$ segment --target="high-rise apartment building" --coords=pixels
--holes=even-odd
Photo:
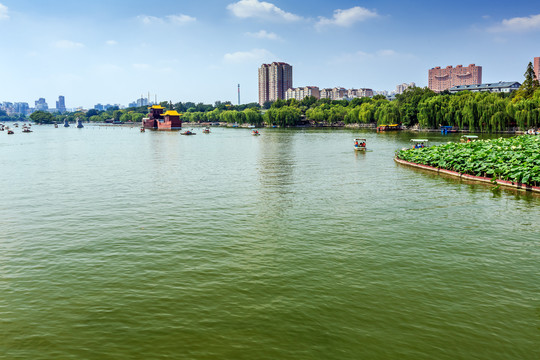
[[[536,76],[536,77],[540,82],[540,57],[535,57],[534,59],[533,66]]]
[[[482,84],[482,67],[471,63],[468,67],[464,67],[461,65],[457,65],[456,67],[448,66],[446,68],[436,67],[429,70],[428,77],[428,87],[435,92],[440,92],[455,86]]]
[[[270,64],[264,64],[258,69],[259,91],[259,103],[261,106],[268,101],[274,101],[278,99],[285,99],[287,90],[293,87],[292,72],[292,66],[286,63],[280,62],[274,62]]]
[[[406,89],[415,87],[415,83],[413,82],[412,82],[408,84],[407,83],[403,83],[396,86],[396,88],[395,92],[398,94],[402,94]]]
[[[47,104],[45,99],[43,98],[39,98],[39,100],[35,101],[35,108],[36,110],[40,110],[44,111],[48,110],[48,104]]]
[[[65,101],[65,97],[63,96],[59,96],[59,100],[56,103],[56,110],[61,113],[66,112]]]

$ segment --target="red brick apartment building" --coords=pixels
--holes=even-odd
[[[436,67],[429,70],[428,87],[435,92],[440,92],[455,86],[482,84],[482,67],[471,63],[468,67],[464,67],[461,65],[457,65],[456,67],[448,66],[446,68]]]

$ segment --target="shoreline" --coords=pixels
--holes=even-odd
[[[506,180],[497,180],[496,179],[494,183],[491,178],[472,175],[435,167],[411,162],[394,157],[394,161],[402,165],[425,170],[442,174],[448,175],[452,177],[493,185],[498,185],[514,189],[537,193],[540,194],[540,187],[510,181]]]

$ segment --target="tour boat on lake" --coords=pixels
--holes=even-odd
[[[250,133],[254,136],[259,136],[260,134],[258,130],[252,130],[252,133]]]
[[[182,126],[182,122],[180,118],[180,114],[174,110],[168,110],[164,112],[165,108],[159,105],[154,105],[149,108],[150,112],[147,118],[142,118],[142,127],[146,129],[161,130],[181,130]]]
[[[208,134],[210,133],[210,128],[209,127],[205,127],[207,128],[203,129],[203,133]]]
[[[366,151],[366,139],[359,138],[355,138],[357,139],[354,139],[354,150],[357,151]]]
[[[187,130],[183,132],[182,131],[181,135],[195,135],[197,134],[189,130]]]
[[[461,139],[459,140],[462,142],[467,142],[467,143],[478,139],[478,136],[476,135],[463,135]]]
[[[412,148],[415,149],[427,147],[427,145],[426,145],[429,140],[427,139],[412,139],[409,141],[413,142]]]
[[[398,124],[383,125],[385,124],[381,125],[380,124],[377,128],[377,132],[388,131],[397,131],[402,130],[400,125]]]

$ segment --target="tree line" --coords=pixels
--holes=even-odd
[[[529,63],[523,83],[519,89],[510,93],[471,92],[465,91],[454,94],[448,92],[436,93],[427,88],[412,87],[400,94],[392,101],[381,95],[377,95],[372,98],[356,98],[349,100],[316,99],[312,96],[299,101],[294,99],[284,100],[279,99],[271,103],[265,103],[262,110],[258,103],[245,104],[236,106],[229,102],[216,101],[213,105],[189,102],[161,102],[160,105],[169,110],[175,110],[182,114],[182,122],[222,122],[230,124],[246,124],[291,127],[305,124],[339,126],[350,124],[400,124],[405,127],[434,128],[448,126],[475,131],[496,132],[516,128],[523,130],[533,127],[540,127],[540,87],[531,63]],[[139,122],[148,112],[147,106],[125,109],[112,108],[106,111],[91,110],[83,112],[55,115],[38,111],[31,115],[32,120],[37,122],[74,121],[78,118],[83,121],[100,122],[111,120],[118,122]]]

